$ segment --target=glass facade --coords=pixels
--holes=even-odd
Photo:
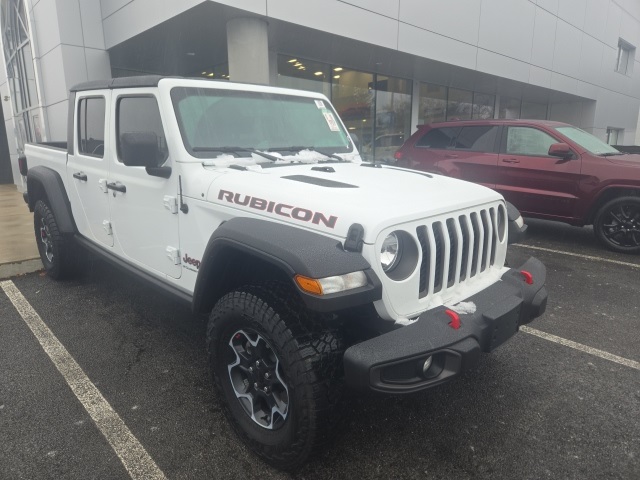
[[[446,121],[447,99],[447,87],[422,83],[420,87],[420,94],[419,103],[420,107],[419,116],[419,124],[425,124]]]
[[[447,103],[447,110],[446,114],[447,120],[471,120],[473,98],[473,93],[470,91],[449,88]]]
[[[521,118],[520,111],[521,113],[521,100],[514,98],[504,96],[500,98],[499,119],[516,119]]]
[[[536,119],[543,120],[547,118],[547,104],[536,103],[523,101],[521,105],[521,111],[520,118],[527,119]]]
[[[278,75],[277,86],[312,91],[322,93],[329,97],[349,132],[357,136],[364,159],[389,161],[395,152],[410,135],[412,84],[409,80],[350,69],[285,55],[278,55]]]
[[[26,142],[41,141],[42,137],[39,108],[39,103],[32,52],[30,42],[25,0],[2,0],[0,13],[1,17],[0,21],[3,34],[3,43],[8,79],[12,100],[13,114],[15,118],[19,144],[21,150]]]
[[[424,124],[456,120],[489,119],[494,118],[495,104],[496,97],[493,95],[431,84],[423,83],[420,85],[419,102],[419,124]]]

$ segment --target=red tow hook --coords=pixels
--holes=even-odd
[[[459,315],[455,312],[451,310],[445,310],[445,313],[451,318],[451,322],[449,322],[449,325],[454,329],[459,329],[461,325]]]
[[[525,270],[523,270],[520,272],[523,276],[525,281],[528,285],[532,285],[533,283],[533,277],[531,273]]]

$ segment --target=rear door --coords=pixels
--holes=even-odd
[[[112,104],[112,128],[114,133],[110,155],[109,199],[116,246],[125,257],[133,263],[156,274],[163,274],[175,278],[181,278],[181,269],[179,247],[179,231],[177,201],[178,189],[178,173],[167,145],[164,125],[156,96],[148,90],[129,89],[126,94],[118,94]],[[173,167],[166,178],[150,174],[146,167],[124,165],[122,158],[122,138],[128,134],[141,134],[155,137],[160,151],[156,167]]]
[[[439,170],[444,171],[447,175],[483,185],[495,189],[496,182],[498,159],[499,137],[500,126],[495,125],[475,125],[462,127],[455,139],[452,149],[445,153],[445,158],[439,164]]]
[[[573,159],[563,159],[547,155],[550,145],[563,141],[534,126],[505,126],[503,132],[496,188],[506,199],[514,204],[522,213],[560,219],[574,218],[578,199],[581,168],[580,156],[574,152]]]
[[[74,215],[79,232],[84,236],[98,243],[110,246],[115,245],[111,229],[109,205],[106,186],[108,175],[108,158],[111,152],[105,142],[105,128],[108,124],[109,112],[107,106],[110,102],[110,92],[101,92],[99,94],[87,92],[77,96],[75,104],[75,113],[73,122],[74,134],[73,152],[69,154],[67,166],[68,182],[76,196],[76,201],[71,201],[72,205],[81,205],[81,212],[74,209]]]
[[[403,162],[403,166],[420,170],[437,173],[444,173],[437,170],[436,164],[454,155],[450,150],[454,140],[460,130],[460,127],[436,127],[430,129],[421,137],[416,142],[410,150],[407,161]]]

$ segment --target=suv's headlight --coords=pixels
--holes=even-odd
[[[384,240],[381,247],[380,258],[382,267],[385,272],[389,272],[395,268],[399,262],[402,253],[401,248],[401,243],[395,232],[391,232]]]
[[[401,281],[407,278],[414,272],[419,260],[419,254],[418,247],[415,240],[408,232],[401,230],[397,230],[387,235],[381,245],[380,250],[380,259],[381,265],[386,275],[391,279],[397,281]]]

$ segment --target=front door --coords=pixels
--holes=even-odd
[[[88,95],[77,97],[75,108],[75,142],[73,146],[73,153],[69,154],[67,168],[67,184],[70,188],[69,195],[76,195],[77,201],[71,202],[77,227],[80,233],[87,238],[104,245],[113,246],[114,242],[111,227],[109,205],[106,186],[108,175],[108,158],[111,150],[105,144],[105,127],[109,113],[105,106],[109,104],[109,98],[103,95],[95,96]]]
[[[125,95],[119,96],[112,108],[114,131],[113,148],[110,155],[111,171],[108,185],[112,224],[116,241],[116,248],[133,263],[151,272],[177,278],[181,277],[181,269],[179,249],[179,228],[177,204],[178,184],[178,176],[174,169],[167,178],[148,172],[146,167],[125,165],[122,153],[123,138],[129,138],[141,134],[147,138],[151,137],[157,140],[159,153],[156,167],[170,167],[175,164],[168,149],[162,121],[156,97],[146,92],[132,90]]]
[[[509,126],[505,128],[499,161],[496,189],[509,201],[515,205],[524,215],[529,214],[554,219],[569,219],[575,217],[579,191],[581,164],[579,155],[575,154],[573,159],[563,159],[547,155],[551,144],[562,142],[548,133],[534,127],[524,126]]]

